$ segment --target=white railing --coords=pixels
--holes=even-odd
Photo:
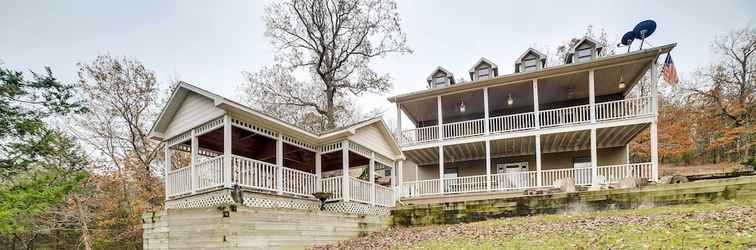
[[[418,181],[406,182],[402,184],[401,197],[415,197],[429,195],[438,194],[442,193],[439,185],[440,179],[433,179],[431,180],[424,180]]]
[[[376,205],[391,207],[393,206],[393,190],[390,188],[375,184],[375,188],[376,186],[375,193],[375,201]]]
[[[652,97],[648,96],[640,97],[628,99],[607,102],[597,103],[596,106],[596,112],[597,120],[600,121],[614,119],[620,119],[653,114],[652,101]]]
[[[627,177],[633,177],[651,180],[652,176],[652,163],[635,163],[633,164],[627,164],[617,165],[603,166],[597,167],[597,170],[599,178],[604,184],[616,183],[623,179]]]
[[[528,113],[523,113],[508,115],[494,117],[490,118],[489,125],[489,129],[491,133],[508,132],[530,129],[535,128],[535,116],[533,111]]]
[[[402,131],[402,135],[397,138],[399,140],[399,144],[404,145],[431,141],[439,139],[438,126],[430,126],[426,127],[423,127],[407,130]]]
[[[444,183],[444,193],[459,193],[487,191],[486,179],[486,175],[478,175],[476,176],[471,176],[451,178],[447,178],[443,179]]]
[[[453,138],[464,137],[469,136],[480,135],[484,133],[484,125],[485,119],[469,120],[451,123],[443,124],[443,134],[444,138]]]
[[[311,195],[316,192],[316,187],[319,183],[316,183],[317,179],[315,174],[284,167],[282,168],[283,172],[283,192],[293,194],[301,195],[305,196],[312,197]]]
[[[351,176],[349,184],[350,188],[349,193],[350,199],[356,201],[366,203],[370,203],[371,184],[369,182],[352,177]]]
[[[169,172],[169,181],[166,192],[168,196],[172,196],[184,194],[192,192],[191,171],[191,167],[185,167],[179,169],[173,170]]]
[[[553,109],[539,111],[539,121],[541,127],[549,127],[567,125],[576,124],[586,122],[590,122],[590,105],[579,105],[581,106],[576,106]]]
[[[590,185],[591,183],[592,176],[590,167],[586,168],[578,168],[560,169],[542,170],[542,185],[548,187],[555,187],[556,181],[561,180],[570,179],[574,179],[576,185]]]
[[[341,176],[335,176],[337,177],[333,177],[325,178],[321,179],[322,191],[323,192],[331,193],[332,195],[330,199],[328,200],[337,200],[342,199],[343,195],[342,194],[342,190],[343,188],[342,183],[343,177]]]
[[[196,188],[199,189],[203,189],[221,186],[224,184],[223,173],[223,156],[216,156],[200,163],[195,166],[195,175],[197,183]]]
[[[278,167],[273,164],[239,156],[233,155],[232,158],[232,180],[241,186],[246,187],[274,191],[276,190],[276,172]]]
[[[537,187],[537,171],[526,171],[522,172],[505,173],[495,174],[491,175],[491,190],[504,191],[517,190],[529,188]]]

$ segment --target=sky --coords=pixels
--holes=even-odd
[[[232,99],[240,98],[238,87],[243,81],[242,71],[254,72],[274,62],[275,49],[264,35],[265,29],[262,17],[267,1],[141,1],[72,1],[0,0],[0,64],[8,69],[41,71],[45,66],[50,66],[57,77],[65,82],[76,82],[77,62],[90,62],[100,53],[137,59],[156,73],[164,88],[171,79],[180,79]],[[608,34],[610,45],[615,45],[621,35],[641,20],[652,19],[657,22],[657,30],[646,42],[651,45],[678,44],[672,53],[679,73],[684,77],[697,69],[715,61],[716,57],[711,51],[711,41],[733,30],[756,25],[756,1],[738,0],[730,1],[448,1],[415,0],[398,2],[402,24],[414,53],[402,55],[395,54],[373,60],[369,65],[379,73],[390,73],[394,87],[389,93],[358,98],[358,107],[363,110],[386,109],[386,119],[395,118],[395,110],[385,97],[425,89],[425,79],[435,67],[442,66],[459,77],[469,78],[466,71],[482,56],[498,64],[501,75],[512,73],[514,60],[530,46],[547,53],[571,38],[583,36],[587,25],[593,25],[595,33],[603,29]]]

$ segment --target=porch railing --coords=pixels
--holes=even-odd
[[[371,197],[370,193],[372,192],[371,183],[369,182],[352,177],[350,177],[350,182],[349,184],[350,188],[349,193],[351,200],[366,203],[371,203]]]
[[[513,191],[534,188],[548,187],[553,188],[558,180],[570,179],[574,179],[577,185],[585,186],[592,184],[592,175],[591,168],[571,168],[567,169],[554,169],[541,171],[542,185],[538,187],[538,172],[534,171],[494,174],[490,176],[491,182],[491,191]],[[445,194],[475,192],[484,192],[489,190],[486,184],[486,175],[475,175],[462,177],[425,180],[402,183],[400,196],[406,198]],[[597,167],[598,177],[600,184],[614,184],[627,177],[632,177],[652,179],[652,163],[635,163],[633,164],[628,164],[604,166]],[[444,183],[443,188],[443,193],[439,188],[439,181]]]
[[[233,155],[232,160],[233,171],[232,172],[232,181],[243,187],[253,188],[271,191],[276,191],[276,176],[277,166],[266,162],[260,161],[239,156]]]
[[[173,196],[185,194],[192,192],[191,172],[191,168],[182,168],[170,171],[169,174],[169,180],[166,192],[169,196]]]
[[[343,194],[342,190],[343,188],[342,184],[343,176],[335,176],[337,177],[333,177],[325,178],[321,179],[322,190],[323,192],[327,192],[332,194],[332,197],[328,200],[338,200],[343,198]]]
[[[318,182],[316,183],[317,179],[315,174],[284,167],[282,168],[283,176],[283,192],[293,194],[305,196],[311,196],[316,190]]]
[[[375,203],[378,205],[384,206],[391,207],[395,204],[393,204],[394,199],[393,194],[394,194],[393,189],[379,185],[376,185],[375,194]]]
[[[204,189],[216,187],[224,185],[223,174],[223,156],[217,156],[206,160],[200,163],[195,166],[195,174],[197,182],[197,189]]]
[[[397,138],[398,143],[403,146],[416,144],[439,140],[481,135],[486,133],[484,124],[488,121],[489,133],[502,133],[519,131],[536,128],[536,122],[543,128],[550,128],[591,122],[591,104],[560,108],[541,110],[537,113],[531,112],[500,116],[479,119],[443,124],[443,138],[439,137],[439,126],[422,127],[403,131]],[[654,114],[653,104],[653,97],[649,96],[638,97],[614,101],[595,103],[596,121],[600,122],[609,120],[624,119],[646,116]]]
[[[477,119],[475,120],[470,120],[458,122],[443,124],[443,132],[444,138],[454,138],[470,136],[479,135],[485,133],[484,129],[484,125],[485,119]]]

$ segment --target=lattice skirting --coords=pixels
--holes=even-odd
[[[173,200],[166,201],[166,208],[171,209],[190,208],[213,207],[232,204],[234,203],[231,193],[231,190],[226,189],[215,191],[181,198]]]
[[[335,203],[329,203],[325,205],[325,210],[327,211],[343,213],[351,214],[372,215],[389,215],[391,209],[387,207],[377,206],[371,206],[366,204],[354,202],[337,202]]]
[[[307,209],[319,209],[320,204],[319,201],[312,200],[299,198],[278,197],[274,196],[250,192],[244,192],[243,199],[243,205],[250,207],[273,208]]]

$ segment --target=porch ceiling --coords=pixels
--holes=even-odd
[[[590,149],[590,130],[581,130],[572,132],[549,134],[541,135],[541,153],[547,153],[586,150]],[[607,148],[624,146],[628,143],[648,126],[648,124],[638,124],[633,125],[603,128],[597,130],[597,144],[598,148]],[[535,136],[512,138],[491,141],[491,155],[493,158],[526,155],[531,155],[535,154]],[[444,147],[444,154],[445,162],[485,159],[485,146],[484,142],[469,143],[449,145]],[[438,147],[420,149],[407,151],[403,152],[408,159],[420,165],[437,164],[438,160]]]

